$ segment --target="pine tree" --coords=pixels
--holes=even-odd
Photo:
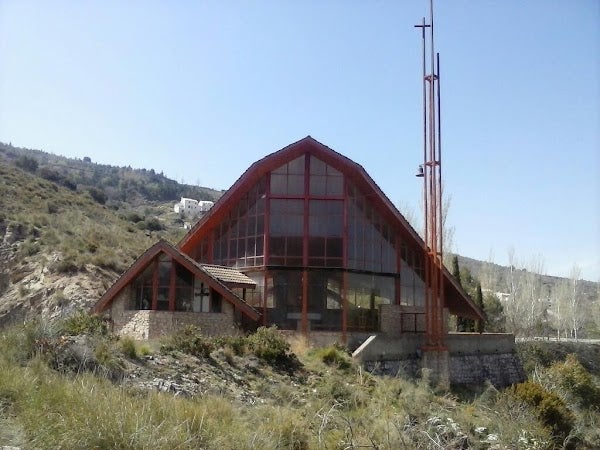
[[[454,255],[452,259],[452,274],[460,286],[462,287],[462,284],[459,264],[457,255]],[[456,331],[463,332],[467,331],[467,327],[468,325],[465,318],[458,316],[456,322]]]
[[[461,277],[458,259],[457,255],[454,255],[452,259],[452,274],[456,280],[457,280],[458,284],[462,286]]]
[[[485,315],[485,306],[484,306],[482,290],[480,282],[477,282],[476,294],[476,298],[475,301],[477,305]],[[485,321],[483,320],[478,320],[476,323],[475,331],[479,333],[483,333],[485,328]]]

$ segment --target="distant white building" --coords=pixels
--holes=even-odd
[[[211,201],[198,201],[194,199],[186,198],[182,197],[180,201],[174,205],[174,212],[183,214],[183,215],[192,217],[197,216],[206,212],[215,204]]]

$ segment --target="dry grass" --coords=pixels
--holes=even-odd
[[[32,448],[223,449],[387,449],[410,448],[437,449],[472,448],[476,449],[515,448],[547,449],[560,447],[537,417],[535,409],[517,400],[507,392],[500,392],[489,386],[471,401],[462,401],[455,397],[434,392],[425,381],[417,382],[395,377],[374,377],[355,364],[343,370],[323,362],[318,349],[309,349],[302,341],[293,346],[299,349],[302,375],[278,373],[274,368],[256,389],[260,401],[253,405],[243,405],[231,399],[213,395],[184,398],[152,391],[130,391],[119,384],[89,373],[59,373],[49,367],[39,350],[40,339],[52,332],[42,327],[38,329],[4,331],[0,338],[0,438],[3,444]],[[570,440],[581,448],[593,448],[598,441],[598,411],[590,408],[575,411],[578,418]]]

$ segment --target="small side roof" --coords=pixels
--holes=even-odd
[[[167,254],[220,294],[237,309],[253,320],[258,320],[261,314],[230,289],[234,287],[245,287],[252,288],[256,285],[254,281],[234,269],[211,265],[201,265],[164,240],[160,240],[141,255],[105,293],[92,308],[92,312],[101,313],[107,309],[126,286],[130,283],[161,253]]]
[[[220,280],[231,287],[253,288],[256,286],[256,282],[255,282],[244,274],[234,269],[225,266],[206,264],[197,264],[205,271],[210,274],[215,278]]]

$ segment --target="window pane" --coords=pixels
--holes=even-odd
[[[325,257],[325,238],[319,237],[312,237],[312,235],[309,239],[309,256],[313,257],[317,256],[318,257]]]
[[[326,165],[324,162],[313,156],[311,156],[310,163],[310,169],[311,175],[325,175],[326,173]]]
[[[287,255],[290,256],[302,256],[302,237],[288,237],[287,240]]]
[[[299,157],[288,163],[288,173],[293,174],[304,174],[305,162],[305,156],[303,155]]]
[[[310,195],[326,195],[326,176],[320,176],[310,175]]]
[[[304,195],[304,175],[288,175],[288,186],[287,195]]]
[[[328,258],[335,257],[342,257],[343,247],[341,238],[328,238],[326,248]]]
[[[272,173],[271,176],[271,194],[278,194],[283,195],[287,193],[287,175],[279,175]]]
[[[343,195],[343,177],[335,177],[327,176],[327,190],[326,195]]]

